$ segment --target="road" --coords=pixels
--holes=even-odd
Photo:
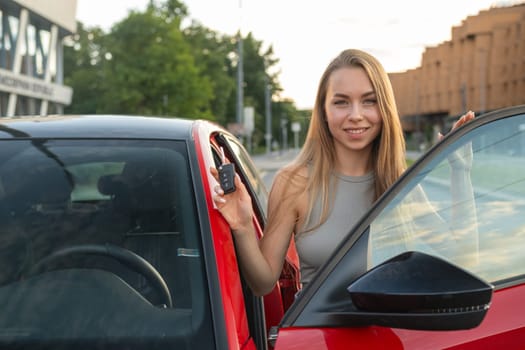
[[[269,190],[276,172],[281,168],[291,162],[295,157],[298,153],[300,151],[296,149],[293,149],[281,152],[276,151],[269,154],[257,155],[252,156],[252,158],[259,171],[266,186]],[[418,158],[420,155],[420,153],[407,151],[407,158],[414,160]]]
[[[291,162],[298,153],[298,150],[292,149],[287,151],[281,152],[276,151],[269,154],[257,155],[252,156],[252,158],[259,171],[262,178],[268,190],[270,189],[276,172],[281,168]]]

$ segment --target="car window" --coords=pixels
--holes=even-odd
[[[239,162],[246,173],[247,179],[255,193],[254,193],[258,200],[260,209],[263,211],[265,218],[267,214],[267,209],[268,193],[263,181],[260,177],[259,173],[249,155],[241,145],[237,141],[232,138],[227,137],[228,143],[236,157],[238,162]]]
[[[72,203],[86,201],[111,200],[110,194],[101,193],[100,189],[98,187],[98,180],[105,176],[119,176],[123,171],[125,164],[123,161],[117,162],[111,162],[107,161],[103,162],[95,161],[93,162],[87,162],[79,164],[74,164],[65,166],[65,170],[69,172],[75,180],[71,195],[71,199]]]
[[[93,348],[100,344],[119,344],[124,349],[128,343],[144,342],[149,349],[163,346],[186,349],[213,348],[214,340],[198,222],[186,144],[182,141],[124,140],[1,140],[0,145],[0,304],[0,331],[11,334],[14,344],[21,333],[8,330],[25,329],[28,333],[23,340],[38,342],[44,337],[53,345],[74,345],[80,338]]]
[[[369,268],[373,267],[391,257],[405,251],[418,250],[442,257],[472,272],[491,283],[510,279],[525,274],[525,256],[522,252],[525,245],[525,161],[525,115],[518,115],[489,123],[476,128],[447,147],[415,176],[409,186],[405,186],[373,222],[370,227]],[[464,180],[468,178],[469,168],[473,194],[471,198]]]

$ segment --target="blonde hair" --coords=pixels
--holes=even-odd
[[[325,101],[330,77],[334,71],[346,67],[354,67],[363,68],[370,80],[377,97],[379,111],[382,119],[382,130],[379,136],[374,141],[371,160],[374,172],[375,194],[375,201],[399,178],[406,168],[405,151],[405,142],[399,116],[397,110],[393,90],[388,76],[383,67],[377,59],[368,53],[354,49],[349,49],[340,53],[326,68],[320,80],[316,98],[305,142],[294,162],[281,171],[291,181],[298,181],[300,188],[308,193],[308,201],[306,223],[309,219],[316,199],[320,196],[322,205],[320,221],[308,230],[313,230],[326,221],[330,208],[329,190],[331,173],[335,166],[335,153],[333,139],[326,122]],[[306,178],[298,174],[305,167],[309,170]],[[300,195],[300,193],[292,193],[291,195]]]

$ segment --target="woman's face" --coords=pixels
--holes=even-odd
[[[358,67],[345,67],[334,71],[331,75],[328,82],[328,87],[324,106],[327,118],[328,127],[334,139],[334,143],[336,148],[336,152],[359,151],[369,151],[376,137],[380,134],[382,126],[382,119],[378,108],[377,97],[370,80],[364,70]]]

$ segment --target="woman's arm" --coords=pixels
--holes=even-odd
[[[237,174],[235,178],[236,191],[226,195],[218,185],[215,189],[214,201],[218,209],[229,224],[235,240],[236,251],[240,262],[240,267],[247,282],[255,295],[265,295],[273,289],[281,273],[284,261],[296,220],[296,211],[290,198],[286,198],[287,188],[283,176],[278,173],[274,180],[268,203],[268,210],[269,214],[267,227],[261,240],[257,239],[253,221],[253,210],[250,195]],[[210,168],[211,173],[216,179],[218,175],[216,168]],[[275,215],[277,208],[286,208],[286,211],[282,211],[279,215]]]
[[[451,191],[452,201],[451,226],[457,246],[458,257],[461,257],[460,263],[464,266],[473,266],[478,263],[479,241],[477,225],[477,214],[471,177],[471,161],[465,164],[464,159],[472,158],[472,145],[468,143],[455,152],[453,159],[448,159],[451,164]],[[458,162],[458,158],[464,161]]]
[[[464,266],[472,266],[478,263],[479,241],[477,223],[477,214],[471,177],[472,160],[473,156],[472,151],[472,144],[469,142],[461,147],[449,156],[448,160],[451,170],[451,190],[452,204],[451,221],[450,225],[456,242],[457,252],[457,256],[461,258],[459,262]],[[457,128],[471,120],[475,117],[473,112],[470,111],[464,115],[453,125],[452,130]]]

